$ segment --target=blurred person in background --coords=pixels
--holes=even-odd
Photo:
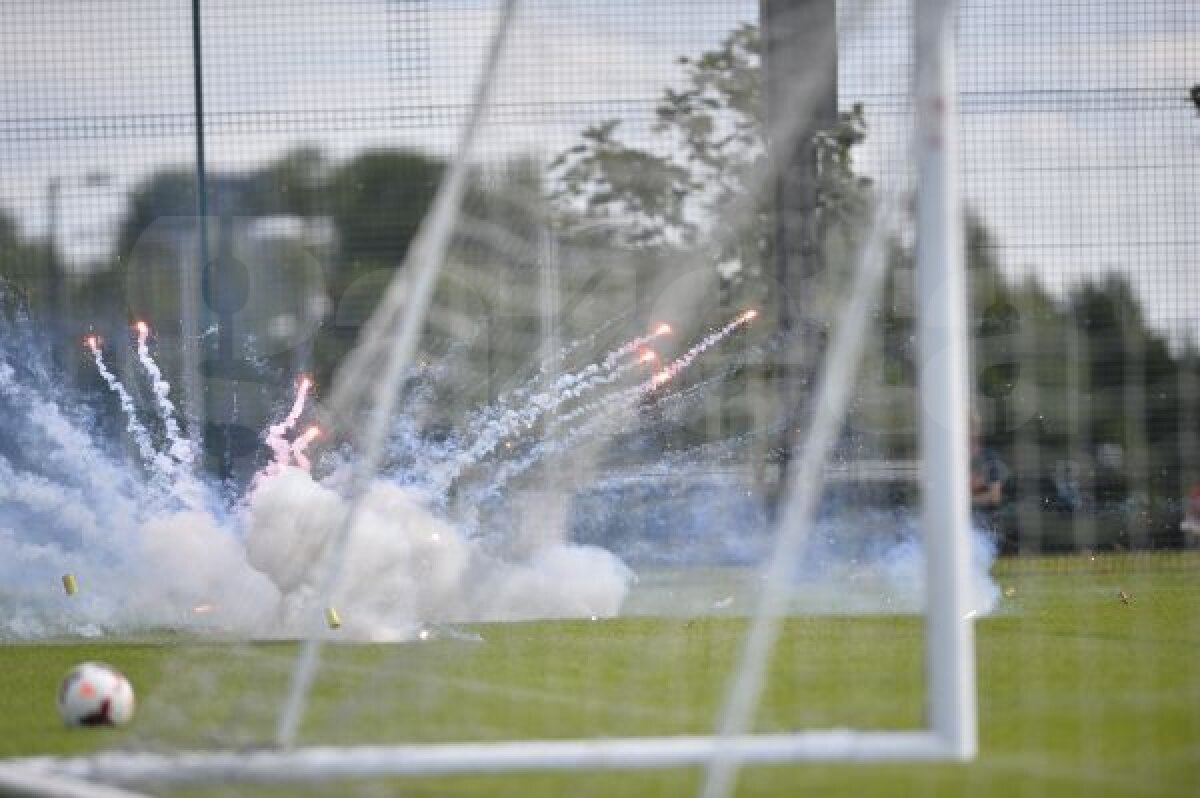
[[[970,421],[970,483],[972,518],[974,524],[984,529],[997,543],[1002,534],[998,524],[1000,513],[1006,502],[1005,485],[1009,477],[1009,469],[994,450],[983,445],[981,418],[973,411]]]

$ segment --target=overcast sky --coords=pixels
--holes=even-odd
[[[1200,80],[1200,4],[1190,0],[967,0],[960,28],[964,185],[968,201],[996,232],[1003,264],[1012,271],[1036,270],[1053,287],[1102,270],[1129,269],[1156,322],[1175,328],[1200,320],[1200,196],[1200,119],[1187,102],[1187,88]],[[214,172],[251,168],[297,144],[309,142],[340,158],[371,146],[409,146],[450,153],[497,5],[463,0],[275,0],[268,2],[204,0],[205,72],[210,164]],[[124,191],[163,165],[191,166],[193,154],[189,4],[142,0],[9,0],[0,4],[0,206],[14,210],[31,234],[44,232],[47,182],[56,175],[64,180],[59,243],[78,256],[103,252],[108,245]],[[647,129],[654,100],[679,74],[674,58],[710,47],[739,22],[756,20],[758,3],[735,0],[543,0],[527,3],[504,70],[483,151],[486,156],[561,151],[590,122],[619,116],[634,135]],[[866,103],[872,128],[862,167],[881,177],[900,174],[910,56],[906,18],[897,1],[885,0],[854,16],[840,37],[840,101]],[[109,186],[86,186],[84,178],[95,172],[110,176]]]

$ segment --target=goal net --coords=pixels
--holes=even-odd
[[[976,749],[972,620],[997,598],[987,572],[995,543],[970,521],[966,287],[958,177],[953,3],[787,2],[595,3],[242,4],[204,0],[191,19],[158,19],[179,38],[165,74],[187,77],[163,130],[144,129],[154,156],[115,162],[128,195],[115,244],[122,256],[100,288],[25,296],[5,284],[0,407],[30,423],[0,440],[0,527],[14,555],[3,565],[4,637],[120,640],[113,665],[141,676],[137,721],[97,754],[7,762],[32,791],[97,786],[239,794],[247,782],[290,783],[289,789],[386,791],[379,780],[520,771],[654,770],[660,791],[730,796],[743,766],[807,760],[971,759]]]

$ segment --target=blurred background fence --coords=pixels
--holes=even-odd
[[[8,0],[0,12],[0,275],[45,331],[73,389],[95,387],[78,342],[93,331],[128,361],[128,323],[146,318],[212,471],[234,477],[257,457],[259,430],[291,375],[308,370],[327,383],[406,249],[456,143],[498,4],[473,0],[290,0],[286,3]],[[836,312],[806,277],[835,262],[827,229],[838,214],[861,219],[862,194],[905,191],[911,55],[909,13],[891,2],[676,0],[669,2],[529,0],[491,110],[455,258],[439,294],[427,347],[430,358],[457,348],[479,379],[443,411],[450,416],[502,392],[544,354],[622,317],[648,323],[686,276],[707,322],[753,301],[770,308],[760,345],[773,355],[744,367],[659,437],[656,451],[722,444],[719,465],[749,469],[769,492],[788,461],[783,441],[802,413],[823,331]],[[1200,11],[1191,0],[1065,2],[967,0],[961,4],[959,39],[962,158],[972,302],[974,392],[983,482],[1001,482],[1001,497],[979,505],[979,516],[1011,550],[1184,545],[1200,534],[1200,87]],[[915,459],[912,262],[903,235],[894,244],[892,280],[836,471],[848,481],[876,483],[895,501],[907,501]],[[697,218],[740,184],[732,176],[762,156],[763,123],[794,76],[788,66],[836,26],[830,72],[809,132],[763,210],[771,219],[679,271],[662,253],[685,250]],[[717,374],[744,353],[734,347],[706,368]],[[796,346],[770,346],[778,331]]]

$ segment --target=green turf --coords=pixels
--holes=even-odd
[[[1006,560],[995,568],[996,579],[1008,592],[996,614],[977,623],[982,755],[973,764],[812,765],[750,768],[743,773],[739,795],[1187,796],[1200,794],[1200,554],[1175,553]],[[406,645],[330,647],[302,742],[393,742],[705,732],[710,729],[744,623],[736,618],[630,618],[617,620],[500,624],[475,627],[479,641],[446,639]],[[76,752],[111,746],[221,747],[258,744],[269,738],[294,648],[286,644],[234,645],[166,640],[155,643],[75,643],[12,645],[0,649],[0,756]],[[902,617],[796,618],[787,624],[757,727],[762,730],[839,726],[896,729],[920,725],[922,710],[920,620]],[[543,774],[403,780],[372,785],[384,794],[494,796],[685,795],[695,792],[697,769],[646,772]],[[132,729],[119,732],[63,729],[52,712],[56,682],[71,664],[87,659],[108,660],[126,671],[144,699]],[[325,795],[344,792],[324,785],[310,788],[211,790],[188,794]]]

